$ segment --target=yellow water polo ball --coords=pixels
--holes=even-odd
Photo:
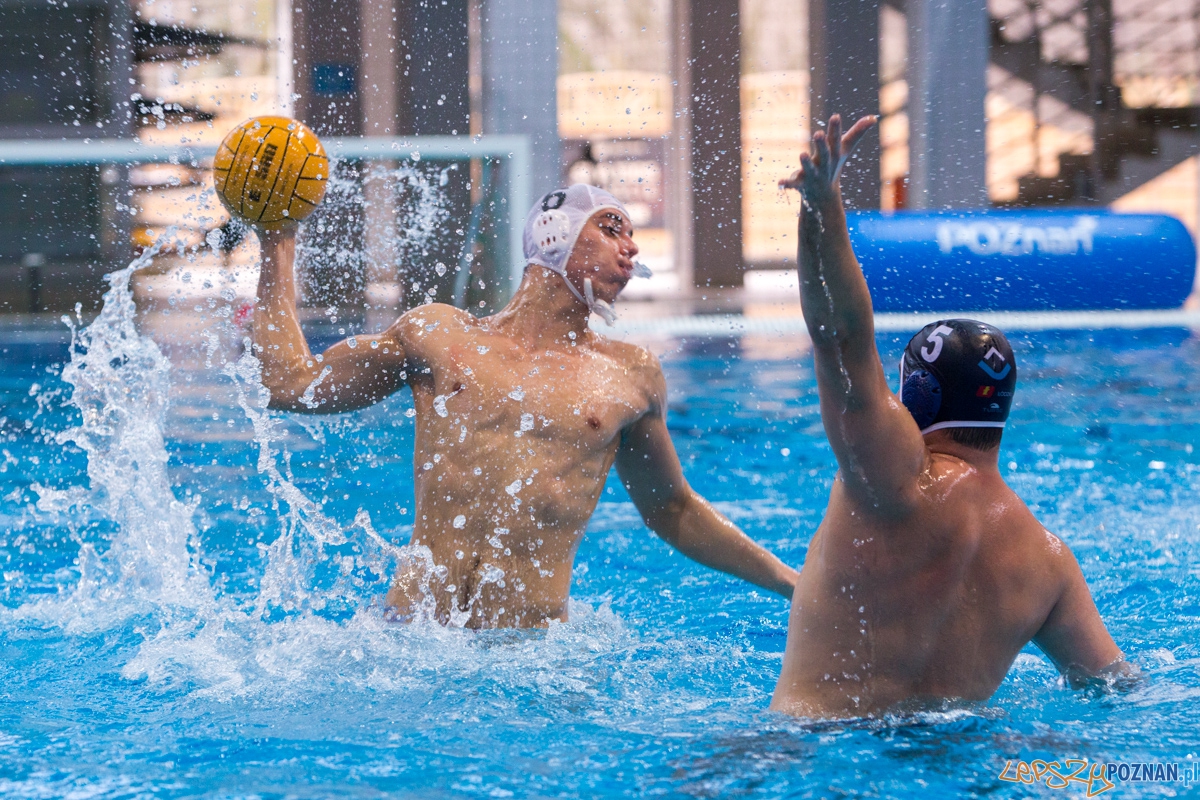
[[[278,228],[290,220],[299,222],[313,212],[324,196],[329,174],[329,161],[324,149],[314,132],[300,121],[278,116],[259,116],[246,121],[234,128],[219,145],[213,164],[214,184],[221,201],[231,213],[249,223],[268,229]]]

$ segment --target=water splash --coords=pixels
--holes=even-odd
[[[269,395],[260,380],[261,366],[248,347],[242,357],[223,366],[223,373],[233,380],[239,403],[251,423],[258,448],[258,466],[281,513],[281,534],[266,549],[266,564],[257,596],[247,609],[239,608],[234,598],[218,594],[201,562],[195,518],[200,501],[182,502],[172,490],[164,430],[171,392],[171,363],[151,337],[139,334],[131,278],[150,265],[172,235],[171,230],[125,269],[112,273],[99,316],[85,327],[64,316],[73,333],[69,359],[61,378],[72,388],[65,404],[77,411],[81,422],[52,436],[59,445],[77,445],[87,457],[87,485],[58,488],[34,485],[39,515],[69,521],[93,513],[115,524],[107,549],[80,541],[78,581],[55,597],[26,603],[14,613],[19,618],[39,620],[75,634],[120,627],[135,618],[150,621],[136,655],[121,669],[125,678],[160,680],[183,669],[190,679],[231,689],[243,685],[242,659],[221,652],[230,645],[230,629],[252,628],[278,613],[310,615],[334,606],[358,608],[365,588],[385,580],[398,550],[375,531],[364,511],[345,530],[293,483],[283,449],[278,448],[280,420],[266,412]],[[350,543],[349,531],[355,534],[355,555],[332,551]],[[217,349],[210,340],[205,362],[211,367]]]
[[[89,543],[81,544],[78,584],[67,595],[25,606],[21,611],[28,616],[65,621],[68,628],[104,627],[136,614],[148,604],[164,608],[200,610],[212,607],[215,597],[194,550],[193,506],[176,499],[171,487],[163,431],[170,389],[170,363],[152,340],[137,333],[135,321],[136,310],[130,286],[131,276],[148,265],[174,234],[169,229],[156,244],[124,269],[106,276],[111,288],[104,294],[102,311],[91,324],[80,330],[68,316],[62,319],[72,329],[71,358],[62,371],[62,379],[73,388],[66,403],[80,413],[80,423],[54,435],[59,445],[74,444],[86,453],[88,486],[56,489],[34,484],[39,511],[50,515],[91,508],[116,524],[119,531],[102,555]]]
[[[234,611],[230,598],[218,598],[198,559],[195,516],[200,500],[186,504],[174,496],[168,474],[164,430],[171,386],[171,364],[152,339],[137,332],[131,276],[149,266],[174,236],[173,228],[128,267],[110,275],[101,313],[88,327],[78,330],[72,322],[72,355],[61,376],[73,388],[69,403],[82,417],[81,424],[55,435],[59,444],[74,443],[87,455],[89,485],[58,489],[35,485],[40,515],[62,517],[92,508],[117,528],[106,550],[81,541],[77,584],[58,599],[26,607],[23,612],[59,622],[67,616],[84,626],[117,624],[132,615],[182,606],[212,618]],[[375,532],[365,511],[344,529],[292,481],[281,421],[267,411],[268,394],[261,383],[261,366],[248,347],[240,359],[221,363],[218,352],[222,338],[236,340],[238,332],[226,321],[202,332],[205,367],[218,369],[231,380],[258,447],[258,466],[280,516],[280,535],[265,548],[265,569],[251,610],[261,618],[281,613],[314,613],[337,607],[346,611],[358,605],[368,584],[386,583],[391,567],[404,553]],[[388,253],[414,257],[434,239],[448,216],[440,179],[425,167],[402,162],[398,167],[372,166],[360,172],[345,163],[331,176],[329,197],[301,235],[300,261],[330,257],[360,274],[370,271],[368,248],[316,252],[311,245],[335,221],[349,214],[370,215],[374,207],[391,207],[390,229],[381,231]],[[305,395],[309,402],[322,374]]]
[[[279,443],[284,437],[281,420],[268,411],[270,392],[261,382],[262,366],[247,338],[241,357],[225,364],[222,371],[234,384],[238,404],[252,425],[258,450],[257,469],[266,481],[266,489],[274,499],[274,508],[280,515],[281,534],[267,547],[267,563],[254,608],[259,617],[269,616],[272,607],[288,613],[300,611],[322,611],[334,602],[357,596],[366,582],[384,582],[390,575],[389,564],[402,556],[401,549],[383,539],[372,527],[368,512],[360,511],[351,527],[362,534],[356,537],[355,553],[334,555],[334,549],[350,544],[349,532],[324,512],[320,504],[308,497],[292,480],[287,452]],[[322,587],[319,567],[329,564],[331,557],[337,560],[336,576]]]
[[[333,165],[324,201],[298,233],[297,263],[306,267],[301,286],[307,300],[321,302],[331,301],[331,295],[346,296],[380,282],[402,280],[406,293],[434,295],[437,279],[447,268],[433,257],[450,217],[448,201],[444,188],[455,165],[439,168],[406,160],[393,165],[376,161],[364,166],[357,162],[339,161]],[[396,275],[397,265],[403,265],[402,274]]]
[[[114,524],[106,545],[82,543],[74,579],[63,576],[59,596],[24,604],[13,618],[36,620],[73,636],[115,636],[124,652],[118,670],[123,679],[220,699],[277,693],[281,679],[295,690],[348,680],[361,688],[377,685],[402,689],[415,680],[433,685],[446,662],[465,674],[498,669],[520,686],[533,663],[545,665],[578,649],[594,652],[600,640],[626,638],[608,610],[593,616],[587,605],[575,604],[573,613],[599,628],[535,635],[563,642],[555,651],[514,665],[509,654],[483,660],[479,651],[493,640],[466,633],[483,586],[503,580],[503,571],[490,567],[468,601],[467,610],[439,620],[432,592],[445,582],[427,547],[395,545],[374,529],[369,513],[361,509],[350,524],[339,522],[297,484],[289,461],[290,421],[269,411],[269,391],[261,384],[261,364],[249,341],[231,355],[238,328],[226,315],[201,333],[201,364],[224,379],[251,430],[257,470],[271,499],[279,534],[261,545],[261,578],[249,594],[229,594],[204,566],[197,520],[207,512],[200,497],[188,503],[177,498],[169,472],[166,429],[172,386],[172,363],[150,336],[139,333],[130,280],[162,251],[170,233],[127,267],[111,275],[101,314],[86,328],[71,322],[73,347],[62,377],[71,390],[67,404],[79,413],[80,423],[53,436],[59,444],[76,444],[87,457],[87,484],[65,488],[37,487],[37,514],[70,528],[93,513]],[[423,598],[407,626],[389,623],[381,605],[388,583],[400,570],[417,575]],[[314,441],[322,441],[325,422],[303,426]],[[521,640],[520,650],[538,650],[537,642]],[[40,389],[39,401],[58,402]]]

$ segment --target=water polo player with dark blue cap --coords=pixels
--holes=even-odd
[[[998,444],[1011,407],[1017,376],[1015,357],[1004,334],[992,326],[974,320],[954,319],[931,323],[914,336],[905,349],[900,364],[900,399],[912,415],[922,434],[945,429],[963,433],[951,434],[959,441],[967,440],[980,444]]]
[[[876,118],[860,120],[843,137],[837,116],[813,136],[812,152],[801,156],[801,169],[781,184],[801,191],[799,274],[804,317],[811,337],[823,423],[839,467],[824,518],[809,547],[793,598],[786,651],[772,708],[803,717],[869,716],[958,700],[982,702],[994,694],[1020,650],[1032,639],[1073,684],[1116,680],[1134,673],[1106,629],[1070,548],[1041,525],[1000,475],[997,453],[1016,387],[1017,368],[1011,347],[1001,331],[978,321],[955,319],[930,323],[908,343],[901,363],[899,397],[890,391],[876,346],[871,297],[850,242],[837,178],[848,155]]]

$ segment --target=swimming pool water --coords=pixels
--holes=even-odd
[[[1127,694],[1090,694],[1066,690],[1037,650],[1026,649],[991,702],[905,718],[810,725],[766,712],[785,646],[787,603],[687,561],[646,531],[616,479],[611,479],[576,560],[570,623],[539,632],[476,632],[383,623],[379,605],[396,552],[410,532],[412,419],[407,391],[365,412],[323,420],[260,414],[250,367],[217,307],[144,315],[137,325],[110,295],[109,339],[93,342],[73,405],[66,346],[0,336],[0,649],[0,795],[19,797],[579,797],[1084,796],[1085,787],[1010,783],[999,778],[1007,760],[1199,763],[1200,455],[1192,450],[1200,429],[1200,340],[1185,330],[1011,334],[1021,378],[1002,452],[1002,472],[1041,519],[1074,549],[1115,640],[1146,673],[1145,683]],[[670,383],[670,425],[690,482],[749,533],[798,567],[823,510],[835,466],[819,420],[812,366],[801,342],[733,338],[655,341]],[[1117,784],[1108,796],[1184,796],[1200,790],[1183,782]],[[881,334],[878,342],[891,377],[905,337]]]

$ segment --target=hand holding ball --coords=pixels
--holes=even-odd
[[[281,228],[290,221],[298,222],[312,213],[323,198],[329,174],[329,162],[324,149],[313,131],[301,122],[284,117],[260,116],[251,119],[234,128],[219,145],[213,164],[214,183],[218,196],[231,213],[249,224],[268,230]]]

